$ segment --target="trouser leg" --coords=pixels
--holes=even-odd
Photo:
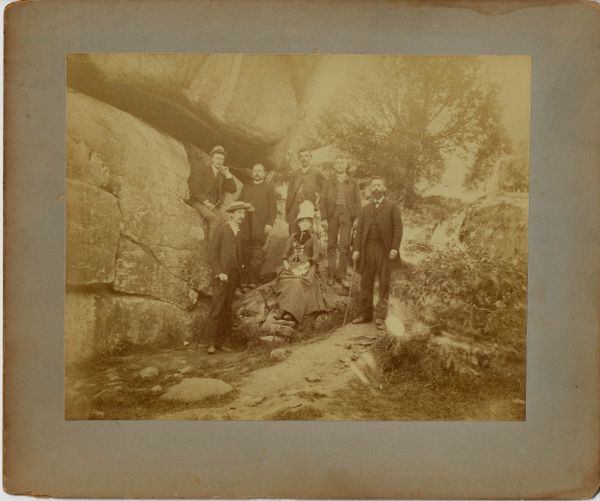
[[[217,279],[213,279],[212,296],[212,303],[211,308],[207,322],[205,331],[205,335],[208,341],[211,345],[215,345],[219,338],[219,332],[222,327],[222,321],[226,313],[226,307],[229,289],[230,285],[226,282],[224,283]]]
[[[200,215],[202,219],[207,226],[208,232],[207,239],[210,239],[212,233],[220,221],[224,221],[220,213],[216,211],[210,209],[200,202],[194,201],[191,205]]]
[[[335,212],[332,217],[328,220],[328,226],[327,233],[328,239],[327,246],[328,268],[328,275],[333,278],[336,274],[337,267],[336,262],[336,258],[338,242],[338,233],[339,227],[338,222],[338,218]]]
[[[266,258],[266,254],[261,243],[256,241],[251,243],[250,252],[250,259],[248,264],[249,272],[249,283],[259,284],[261,276],[261,270],[263,265]]]
[[[288,230],[290,235],[298,231],[299,228],[296,222],[296,218],[299,212],[299,204],[294,204],[291,208],[287,216]]]
[[[345,278],[348,264],[352,227],[352,221],[349,210],[345,208],[339,217],[339,261],[337,271],[337,278],[341,279]]]
[[[219,324],[217,329],[213,332],[212,343],[216,348],[220,348],[226,339],[230,336],[232,324],[232,305],[236,288],[239,284],[239,275],[234,271],[229,277],[229,281],[224,286],[221,315]]]
[[[365,318],[370,319],[373,317],[373,295],[375,278],[377,273],[380,250],[380,245],[373,242],[368,242],[365,248],[363,259],[363,268],[361,276],[361,306],[362,314]]]
[[[390,283],[390,273],[391,271],[389,257],[383,252],[378,270],[379,292],[379,297],[376,308],[376,317],[378,318],[385,319],[387,315],[387,310],[389,297]]]

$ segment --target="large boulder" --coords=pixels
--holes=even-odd
[[[111,194],[93,185],[73,180],[67,180],[67,232],[66,277],[68,283],[78,285],[111,283],[115,276],[116,251],[119,238],[121,223],[121,216],[117,199]]]
[[[69,231],[67,284],[113,283],[115,290],[132,294],[145,294],[190,309],[197,297],[197,291],[209,294],[210,274],[207,263],[204,225],[197,212],[187,204],[190,167],[186,151],[182,144],[125,112],[92,98],[70,90],[67,94],[67,187]],[[119,234],[126,238],[126,243],[121,242],[117,256]]]
[[[188,99],[198,107],[206,109],[212,118],[222,125],[245,138],[273,145],[287,134],[297,118],[297,103],[292,81],[292,69],[284,57],[266,57],[259,55],[228,54],[208,56],[201,69],[196,73],[189,86],[184,92]]]
[[[67,292],[65,313],[65,355],[67,362],[81,362],[98,355],[111,355],[129,347],[138,347],[150,345],[166,345],[190,340],[198,328],[203,325],[207,315],[208,307],[199,303],[193,311],[187,312],[176,306],[159,300],[143,297],[74,292]]]
[[[68,89],[67,94],[67,129],[68,151],[67,176],[87,181],[97,176],[97,171],[105,171],[107,178],[102,185],[120,199],[124,190],[142,193],[148,196],[163,194],[181,200],[186,200],[189,196],[187,181],[189,176],[189,165],[186,153],[182,144],[131,115],[102,102]]]
[[[198,298],[198,293],[189,287],[188,283],[174,275],[162,266],[149,248],[122,238],[119,243],[117,258],[117,270],[113,286],[114,290],[131,294],[151,296],[176,305],[183,309],[190,309],[195,303]]]
[[[528,201],[527,196],[515,195],[490,196],[482,197],[458,210],[434,229],[430,240],[434,248],[443,248],[447,246],[455,246],[468,251],[473,248],[483,246],[496,256],[507,258],[527,255]]]
[[[163,54],[91,54],[70,60],[74,66],[79,64],[78,73],[87,72],[105,85],[120,89],[121,93],[142,91],[170,101],[174,107],[183,102],[188,112],[198,117],[199,122],[207,122],[239,141],[263,145],[271,145],[283,139],[297,119],[298,107],[296,92],[302,85],[303,75],[309,74],[310,68],[301,68],[287,57],[269,57],[247,54],[224,54],[214,55],[192,54],[169,55]]]

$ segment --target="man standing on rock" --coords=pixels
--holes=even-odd
[[[218,211],[219,206],[222,204],[225,192],[235,193],[236,189],[236,185],[233,177],[228,167],[224,165],[226,154],[225,149],[221,146],[215,146],[209,154],[210,164],[204,163],[193,177],[193,180],[190,184],[191,204],[198,212],[208,227],[209,239],[219,222],[223,220],[221,215]]]
[[[249,204],[255,209],[244,220],[241,229],[242,233],[243,253],[245,272],[242,278],[242,288],[246,287],[253,288],[260,283],[261,269],[266,257],[265,243],[272,230],[277,213],[277,202],[274,187],[265,180],[266,173],[265,168],[262,164],[258,163],[252,167],[252,184],[247,184],[243,186],[240,196],[240,200]]]
[[[221,222],[215,229],[209,242],[208,251],[208,258],[212,273],[212,305],[205,329],[205,333],[210,343],[208,354],[214,354],[219,349],[228,350],[223,346],[224,340],[230,335],[232,320],[232,304],[235,291],[239,284],[243,269],[242,258],[241,226],[244,220],[247,211],[253,210],[251,205],[237,200],[227,208],[227,212],[231,214],[229,222]]]
[[[373,296],[375,277],[379,282],[379,298],[376,310],[376,321],[378,328],[383,329],[383,322],[387,313],[391,268],[394,262],[400,262],[399,251],[403,231],[400,211],[397,205],[385,197],[386,189],[385,181],[379,177],[374,177],[371,181],[371,194],[372,200],[362,208],[357,224],[356,243],[357,249],[353,253],[352,259],[356,261],[360,258],[359,269],[361,276],[361,315],[353,320],[354,324],[369,322],[373,319]]]
[[[304,148],[299,151],[299,158],[301,167],[292,173],[288,186],[286,205],[286,220],[288,224],[290,235],[300,230],[295,220],[299,211],[300,204],[305,200],[310,200],[315,208],[317,205],[317,196],[321,191],[325,182],[325,178],[321,172],[310,165],[312,155],[310,150]]]
[[[356,224],[361,208],[361,197],[357,182],[347,175],[347,161],[343,156],[337,156],[334,163],[334,173],[326,183],[320,198],[320,202],[322,225],[328,236],[327,252],[328,258],[328,285],[333,285],[337,280],[345,289],[349,287],[346,277],[346,273],[350,248],[352,228]],[[336,255],[339,248],[339,262],[336,267]]]

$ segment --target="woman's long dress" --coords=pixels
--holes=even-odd
[[[321,255],[319,241],[311,232],[302,232],[298,231],[289,237],[286,248],[285,255],[291,267],[291,270],[282,270],[279,276],[277,285],[278,301],[280,309],[293,315],[297,322],[301,322],[304,316],[311,313],[329,311],[330,309],[327,304],[321,290],[317,273]]]

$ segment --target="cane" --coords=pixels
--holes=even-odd
[[[351,273],[349,290],[348,297],[348,301],[345,313],[343,324],[344,327],[345,325],[347,320],[347,316],[350,308],[352,297],[351,295],[352,291],[353,283],[353,279],[355,271],[356,263],[357,260],[353,260],[353,264]]]

